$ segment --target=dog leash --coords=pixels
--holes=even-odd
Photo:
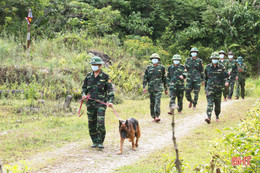
[[[90,98],[90,94],[89,96],[88,94],[86,99],[85,99],[87,103],[89,101],[87,100],[92,100],[98,102],[107,106],[110,104],[101,101]],[[80,115],[80,113],[82,106],[84,100],[82,99],[78,101],[81,103],[80,106],[78,113],[78,117],[82,117],[80,116],[85,112],[83,111]],[[113,106],[110,108],[112,108],[114,113],[115,113],[118,118],[119,119],[120,119],[118,114],[115,110]]]

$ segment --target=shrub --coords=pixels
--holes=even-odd
[[[211,154],[212,158],[211,162],[208,164],[202,164],[195,168],[201,172],[208,172],[212,171],[213,172],[215,168],[219,168],[225,172],[225,171],[237,173],[244,172],[256,172],[260,167],[259,142],[260,144],[259,130],[260,132],[260,102],[258,102],[254,108],[249,111],[245,120],[241,120],[242,122],[235,128],[227,128],[222,131],[218,129],[216,130],[223,135],[223,139],[216,139],[212,142],[210,154]],[[247,157],[251,157],[250,164],[248,164],[247,160],[242,161]],[[242,162],[238,160],[241,158]]]

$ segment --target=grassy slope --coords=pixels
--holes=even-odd
[[[181,158],[185,160],[183,161],[188,164],[187,169],[185,169],[185,172],[191,172],[196,165],[200,163],[209,163],[211,158],[208,154],[208,149],[211,141],[215,138],[219,138],[223,137],[214,129],[220,129],[235,126],[239,123],[240,119],[244,118],[248,109],[251,108],[256,99],[255,98],[251,98],[239,102],[235,102],[227,108],[231,108],[229,109],[222,110],[221,117],[221,123],[217,123],[213,122],[213,123],[209,125],[205,123],[204,125],[194,130],[189,136],[185,136],[184,138],[178,139],[178,145]],[[125,166],[116,170],[115,172],[143,172],[141,173],[148,172],[165,172],[167,165],[171,160],[172,156],[175,156],[173,146],[169,146],[164,148],[157,152],[152,154],[145,159],[141,161],[129,166]]]

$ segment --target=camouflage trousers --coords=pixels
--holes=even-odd
[[[188,101],[193,103],[193,106],[196,106],[197,104],[198,99],[199,95],[200,87],[200,80],[196,81],[197,80],[193,80],[189,78],[188,77],[186,84],[185,94],[186,98]],[[192,99],[191,93],[193,89],[194,91],[194,99]]]
[[[161,98],[162,92],[150,92],[150,111],[152,118],[159,117],[160,115],[160,108]]]
[[[229,92],[229,87],[224,86],[223,95],[224,98],[226,99]]]
[[[221,102],[222,90],[218,90],[216,91],[206,92],[208,93],[207,96],[207,110],[206,112],[209,119],[211,119],[211,115],[213,110],[213,104],[215,107],[215,111],[216,119],[220,118],[219,117],[219,115],[221,111]]]
[[[235,79],[231,80],[230,78],[229,85],[229,91],[228,98],[231,99],[233,94],[234,87],[235,83]]]
[[[169,107],[172,108],[170,107],[174,104],[175,106],[175,102],[177,96],[178,102],[178,112],[181,112],[183,108],[183,102],[184,88],[178,88],[176,89],[170,89],[170,100]]]
[[[93,143],[98,144],[103,144],[105,137],[106,132],[105,125],[105,113],[106,107],[103,105],[98,104],[100,103],[95,103],[91,104],[87,104],[88,125],[89,129],[89,133]]]
[[[235,97],[239,98],[240,94],[240,88],[241,90],[241,98],[244,98],[245,94],[245,80],[240,80],[236,82],[236,88]]]

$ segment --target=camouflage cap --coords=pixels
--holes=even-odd
[[[210,59],[219,59],[220,57],[219,58],[219,53],[215,52],[213,54],[212,52]]]
[[[197,48],[198,47],[195,47],[191,48],[190,52],[199,52]]]
[[[150,57],[150,59],[154,58],[161,59],[158,53],[153,53]]]
[[[225,54],[225,51],[221,50],[220,52],[219,50],[219,54]]]
[[[233,55],[235,54],[231,51],[227,54],[229,55]]]
[[[237,61],[241,61],[239,62],[243,61],[243,59],[240,55],[237,59]]]
[[[181,60],[181,59],[180,55],[176,54],[175,54],[172,59],[173,60]]]
[[[96,56],[92,57],[92,58],[90,62],[90,64],[104,64],[104,63],[100,57]]]

